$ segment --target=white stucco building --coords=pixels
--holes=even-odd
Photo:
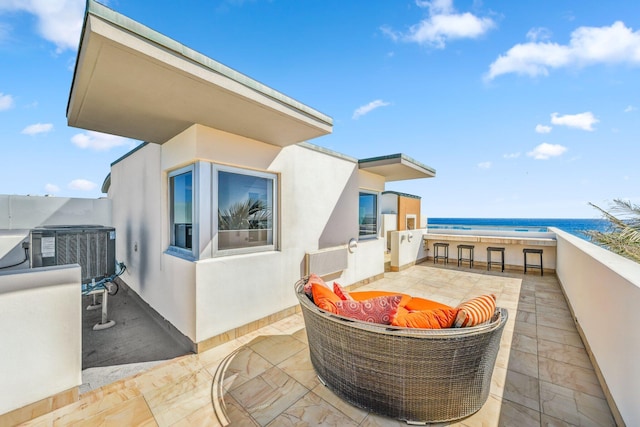
[[[332,132],[331,118],[204,56],[97,3],[89,1],[67,113],[69,125],[147,141],[113,164],[103,188],[113,203],[113,224],[118,231],[117,258],[128,266],[122,280],[191,342],[197,352],[292,313],[296,305],[292,284],[311,269],[348,285],[383,276],[385,243],[381,233],[379,196],[389,181],[434,177],[436,171],[402,154],[358,160],[305,142]]]

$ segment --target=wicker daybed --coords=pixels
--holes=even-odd
[[[303,291],[304,281],[300,280],[294,287],[303,313],[312,364],[320,380],[338,396],[356,406],[375,413],[413,423],[428,423],[452,421],[471,415],[480,409],[488,397],[493,370],[500,344],[501,335],[508,316],[506,309],[497,308],[492,319],[485,324],[466,328],[436,329],[409,329],[364,322],[340,316],[320,309]]]

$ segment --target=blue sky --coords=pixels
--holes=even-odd
[[[433,217],[599,217],[588,201],[608,208],[614,197],[640,203],[640,2],[636,0],[596,1],[400,1],[310,1],[250,0],[194,1],[157,0],[151,8],[148,1],[109,0],[103,3],[125,15],[334,118],[333,134],[310,141],[359,159],[402,152],[437,170],[437,178],[389,183],[386,188],[422,196],[423,214]],[[65,113],[84,9],[83,0],[0,0],[0,194],[49,194],[64,197],[101,197],[100,187],[113,162],[140,142],[67,127]]]

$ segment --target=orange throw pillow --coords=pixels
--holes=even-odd
[[[496,309],[496,296],[493,294],[476,297],[463,303],[458,306],[459,310],[454,325],[456,327],[466,327],[475,326],[491,319]]]
[[[312,273],[308,278],[306,284],[304,285],[303,290],[308,296],[312,298],[312,293],[311,289],[313,283],[318,283],[322,285],[326,286],[326,283],[317,275]]]
[[[342,300],[332,291],[327,287],[318,283],[312,283],[312,289],[313,301],[318,307],[326,311],[337,314],[338,312],[335,303]]]
[[[412,311],[398,312],[390,325],[411,328],[436,329],[450,328],[455,320],[458,309],[444,306],[446,307],[420,311]]]
[[[334,281],[333,286],[333,290],[335,294],[339,296],[341,300],[354,300],[351,296],[341,285]]]

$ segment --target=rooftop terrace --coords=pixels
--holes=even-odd
[[[120,425],[329,425],[349,426],[406,425],[402,422],[374,415],[341,401],[319,382],[310,363],[302,315],[297,314],[202,353],[179,357],[131,377],[81,395],[80,400],[26,423],[25,425],[92,425],[113,423]],[[604,426],[615,425],[613,417],[555,275],[488,272],[422,263],[402,271],[386,273],[384,278],[358,289],[381,289],[398,291],[429,298],[453,305],[476,295],[491,292],[496,294],[499,306],[507,308],[510,313],[493,375],[490,396],[481,410],[472,416],[447,425],[462,426],[490,426],[509,425],[528,426],[557,425]]]

